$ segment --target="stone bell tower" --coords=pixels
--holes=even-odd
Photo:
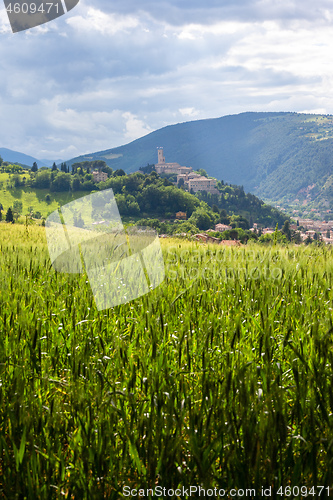
[[[164,148],[160,147],[158,149],[158,164],[164,164],[165,162],[165,157],[163,155],[163,149]]]

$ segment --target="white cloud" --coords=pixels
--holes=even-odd
[[[131,29],[136,28],[139,24],[139,20],[131,15],[122,15],[108,14],[98,9],[91,7],[89,7],[86,12],[82,11],[81,15],[75,15],[67,19],[67,24],[79,32],[86,31],[96,31],[106,35],[112,36],[120,32],[126,32]]]
[[[126,112],[121,115],[125,120],[125,137],[130,141],[131,141],[147,134],[152,131],[152,129],[130,112]]]
[[[75,155],[114,147],[142,136],[155,129],[186,119],[200,119],[247,111],[323,111],[333,114],[333,70],[331,65],[333,16],[329,0],[318,0],[315,7],[309,0],[300,3],[295,1],[281,2],[243,0],[239,2],[207,0],[204,8],[201,1],[183,2],[172,0],[160,2],[145,0],[139,4],[130,0],[112,3],[105,0],[83,0],[68,14],[39,28],[16,34],[10,33],[5,9],[0,10],[0,56],[2,67],[0,74],[0,111],[3,118],[0,123],[1,145],[37,156],[58,158],[75,151]]]
[[[197,116],[198,116],[199,112],[193,107],[188,107],[190,108],[180,108],[179,111],[182,116],[193,118]]]

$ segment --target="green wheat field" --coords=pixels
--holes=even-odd
[[[276,493],[280,486],[333,486],[333,341],[332,301],[333,249],[323,246],[262,247],[256,244],[239,247],[210,246],[179,240],[161,239],[167,279],[157,289],[133,302],[98,312],[86,275],[58,274],[51,266],[43,227],[0,223],[0,497],[6,499],[125,499],[123,488],[186,487],[197,485],[207,488],[252,488],[272,487],[274,498],[286,498]]]

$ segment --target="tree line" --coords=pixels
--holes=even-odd
[[[23,169],[14,170],[10,177],[10,183],[12,187],[19,188],[26,186],[38,189],[45,189],[50,192],[91,191],[112,188],[116,199],[121,216],[138,217],[156,217],[168,219],[174,219],[177,212],[186,212],[186,217],[197,229],[204,229],[213,228],[215,223],[229,224],[236,228],[247,230],[252,226],[253,222],[272,227],[277,223],[282,227],[285,217],[279,211],[267,205],[250,193],[246,194],[242,186],[230,185],[226,184],[222,181],[218,181],[217,186],[220,193],[212,194],[204,191],[192,193],[180,188],[175,183],[153,171],[149,174],[138,172],[128,175],[121,169],[113,171],[104,161],[97,160],[73,163],[69,172],[69,167],[65,162],[58,168],[55,162],[51,168],[38,168],[36,164],[29,172]],[[95,170],[107,173],[106,181],[95,183],[93,174]],[[48,201],[50,200],[50,194],[46,194]]]

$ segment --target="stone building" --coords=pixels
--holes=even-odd
[[[92,173],[94,181],[95,182],[105,182],[107,180],[108,176],[108,174],[104,172],[98,171],[93,171]]]
[[[155,169],[158,174],[167,173],[165,174],[169,173],[184,174],[192,172],[192,168],[190,167],[181,166],[181,165],[175,162],[167,163],[165,162],[165,158],[163,152],[163,148],[158,148],[158,162],[159,163],[155,164]]]
[[[206,191],[212,193],[218,194],[219,192],[216,187],[217,180],[213,178],[211,179],[205,177],[193,171],[191,167],[186,167],[181,165],[177,163],[166,163],[163,151],[163,148],[158,148],[158,162],[155,166],[155,169],[158,174],[165,173],[177,173],[177,184],[182,178],[184,182],[184,186],[190,191],[193,190],[193,192],[202,191]]]

